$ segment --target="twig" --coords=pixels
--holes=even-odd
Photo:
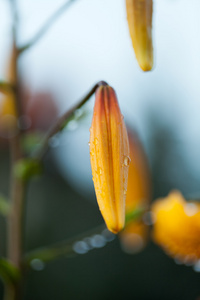
[[[39,160],[43,160],[42,159],[46,152],[49,144],[49,139],[57,133],[62,130],[67,121],[77,109],[80,109],[88,100],[94,93],[99,86],[102,85],[107,85],[107,83],[103,81],[100,81],[89,91],[87,95],[83,97],[84,98],[77,103],[79,104],[77,104],[69,110],[63,115],[59,118],[47,134],[42,143],[39,149],[34,157]]]
[[[31,47],[32,46],[38,42],[41,38],[48,30],[58,18],[71,4],[77,0],[70,0],[65,3],[56,11],[52,14],[52,15],[46,22],[38,32],[31,40],[30,42],[20,48],[19,51],[20,54]]]
[[[46,262],[54,260],[59,258],[63,256],[68,256],[74,253],[75,253],[73,247],[76,242],[95,234],[101,233],[106,228],[105,224],[101,224],[101,225],[79,235],[71,239],[68,239],[64,241],[51,245],[44,247],[39,248],[26,254],[24,262],[25,262],[25,266],[29,266],[32,260],[37,259],[41,260],[42,262]]]

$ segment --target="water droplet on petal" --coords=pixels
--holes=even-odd
[[[124,159],[124,166],[129,166],[129,165],[131,161],[130,157],[129,156],[125,156]]]
[[[124,195],[127,195],[127,190],[124,190]]]
[[[98,139],[96,137],[94,140],[94,144],[97,145],[98,143]]]
[[[90,146],[90,142],[88,142],[88,146]]]
[[[91,156],[94,156],[94,150],[91,150],[90,153]]]
[[[102,173],[102,169],[99,167],[98,166],[96,173],[99,175],[103,174]]]
[[[30,263],[30,264],[32,268],[33,269],[37,271],[42,271],[44,269],[45,265],[45,264],[42,260],[38,259],[33,259]]]

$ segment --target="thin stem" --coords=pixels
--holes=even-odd
[[[106,229],[105,224],[101,224],[101,225],[79,235],[71,239],[68,239],[64,241],[51,245],[44,247],[39,248],[26,254],[25,259],[25,266],[29,266],[32,260],[37,259],[41,260],[42,262],[46,262],[54,260],[59,258],[63,256],[69,256],[75,253],[73,247],[76,242],[82,240],[87,237],[91,236],[91,235],[100,233],[104,230]],[[114,235],[111,232],[110,235]]]
[[[63,14],[67,8],[69,8],[72,3],[76,1],[77,0],[69,0],[60,7],[59,7],[57,11],[55,11],[52,15],[46,22],[38,32],[32,39],[30,42],[20,48],[19,51],[21,53],[28,49],[32,46],[36,44],[45,34],[49,29],[55,22],[61,14]]]
[[[8,227],[9,231],[8,238],[8,256],[11,261],[20,269],[22,250],[22,233],[23,211],[23,207],[25,188],[25,183],[20,179],[15,177],[14,170],[15,164],[22,156],[22,152],[21,152],[19,134],[10,141],[11,157],[11,166],[12,164],[11,173],[11,208],[8,220]]]
[[[50,138],[63,129],[63,127],[66,123],[66,122],[72,115],[76,110],[81,108],[89,99],[95,92],[97,88],[101,85],[107,85],[107,83],[103,81],[100,81],[90,90],[86,96],[85,96],[74,106],[58,119],[49,131],[43,141],[38,151],[35,156],[36,159],[41,160],[45,154],[47,150],[49,143]]]

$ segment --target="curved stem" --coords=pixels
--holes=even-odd
[[[32,46],[36,44],[44,35],[55,22],[62,13],[64,13],[67,8],[70,7],[71,4],[77,0],[70,0],[65,3],[56,11],[52,14],[52,15],[46,22],[40,30],[36,34],[29,43],[28,43],[20,48],[19,51],[20,54],[31,47]]]
[[[101,81],[96,84],[92,88],[79,102],[58,119],[49,131],[41,144],[41,145],[35,156],[36,159],[41,160],[45,154],[47,150],[49,143],[49,139],[55,135],[57,133],[63,129],[66,124],[67,120],[71,117],[76,110],[81,108],[89,99],[95,92],[97,88],[101,85],[107,85],[107,83],[103,81]]]

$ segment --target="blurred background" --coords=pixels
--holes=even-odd
[[[155,64],[152,72],[144,73],[139,69],[133,50],[126,20],[125,0],[78,0],[66,10],[38,43],[24,53],[20,59],[21,79],[27,114],[30,120],[30,131],[35,130],[43,134],[57,117],[77,102],[98,80],[105,80],[115,88],[122,112],[129,127],[137,131],[146,151],[152,173],[153,199],[167,195],[171,189],[178,189],[187,197],[193,198],[200,197],[200,90],[199,86],[200,48],[200,21],[199,14],[200,4],[199,0],[154,0],[153,31]],[[121,250],[119,241],[116,237],[112,242],[83,254],[76,255],[43,265],[30,271],[27,277],[25,296],[26,300],[55,299],[138,299],[175,299],[200,300],[200,274],[189,267],[178,265],[151,241],[143,251],[134,255],[126,254]],[[72,120],[63,132],[52,139],[50,143],[51,148],[46,157],[44,172],[41,177],[33,180],[28,189],[26,246],[28,250],[62,240],[99,225],[103,222],[96,203],[89,160],[89,130],[91,122],[94,97],[77,113],[78,121]],[[18,0],[19,18],[20,26],[19,45],[23,45],[29,41],[57,8],[65,2],[60,0]],[[4,79],[11,49],[11,20],[9,0],[0,0],[0,78]],[[2,136],[0,148],[0,193],[8,196],[9,178],[9,158],[7,144]],[[1,217],[0,222],[1,243],[0,248],[1,254],[5,255],[5,221]],[[1,283],[1,299],[3,294],[3,287]],[[3,100],[0,94],[0,106]]]

